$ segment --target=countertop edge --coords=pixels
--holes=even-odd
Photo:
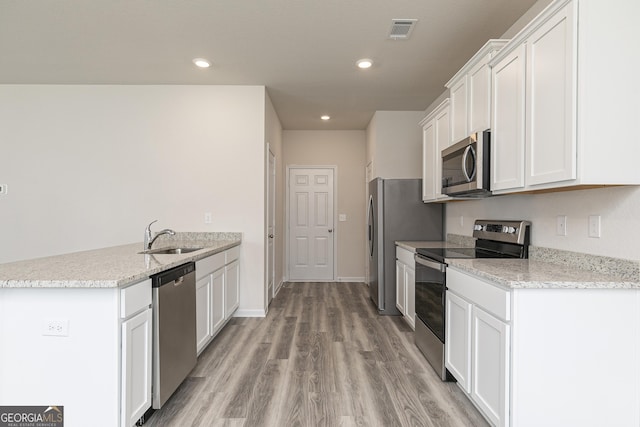
[[[40,279],[8,279],[0,280],[0,289],[23,289],[30,288],[53,289],[93,289],[124,288],[146,279],[154,275],[183,264],[197,261],[241,245],[241,238],[230,240],[213,240],[208,243],[217,245],[213,247],[204,247],[203,249],[186,254],[174,255],[147,255],[135,253],[131,256],[161,257],[163,261],[160,265],[147,269],[136,274],[110,279],[66,279],[62,280],[54,279],[50,280]],[[177,246],[175,241],[168,241],[156,248]],[[73,254],[66,254],[65,256],[79,255],[90,251],[84,251]],[[25,262],[38,263],[37,259]],[[168,259],[172,261],[164,262]]]
[[[508,290],[521,289],[628,289],[640,289],[640,282],[631,281],[616,277],[609,277],[584,270],[562,266],[548,262],[524,260],[485,259],[481,260],[464,260],[452,259],[447,261],[449,266],[489,282],[494,285]],[[515,279],[506,278],[506,274],[519,274],[512,269],[502,277],[496,273],[497,269],[506,267],[507,262],[510,266],[519,265],[524,273],[531,276],[528,278]],[[560,276],[575,275],[571,278],[553,279],[541,277],[547,274],[556,274]]]

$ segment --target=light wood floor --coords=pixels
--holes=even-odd
[[[378,316],[369,298],[366,285],[359,283],[286,283],[272,302],[266,318],[233,318],[202,354],[195,369],[161,410],[156,411],[144,426],[385,426],[483,426],[488,425],[454,384],[441,382],[414,344],[412,331],[399,316]]]

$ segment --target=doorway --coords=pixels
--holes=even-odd
[[[270,304],[277,291],[275,287],[275,237],[276,229],[275,224],[276,184],[276,157],[267,143],[268,153],[268,161],[267,186],[268,190],[267,205],[267,306]]]
[[[287,248],[288,270],[289,281],[335,281],[335,251],[336,233],[334,228],[335,214],[334,210],[335,180],[335,167],[292,166],[287,168],[287,206],[288,242]]]

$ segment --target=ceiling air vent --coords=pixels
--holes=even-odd
[[[396,40],[405,40],[409,38],[416,23],[418,19],[392,19],[392,26],[390,31],[389,38]]]

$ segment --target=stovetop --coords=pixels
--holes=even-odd
[[[445,264],[445,259],[503,258],[528,258],[528,248],[530,241],[530,229],[531,223],[527,221],[475,220],[473,235],[476,240],[476,245],[473,249],[469,247],[449,248],[421,248],[415,249],[418,255],[440,262]]]

